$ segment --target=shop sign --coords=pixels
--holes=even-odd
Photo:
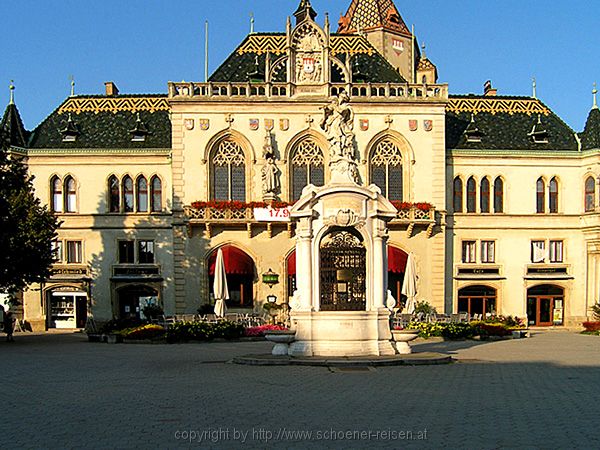
[[[263,222],[290,222],[290,206],[285,208],[254,208],[254,217],[256,221]]]
[[[52,273],[56,276],[56,275],[87,276],[89,273],[88,269],[83,267],[61,267],[53,269]]]

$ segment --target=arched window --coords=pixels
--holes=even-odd
[[[65,180],[64,184],[65,188],[65,211],[71,213],[76,212],[77,208],[77,198],[76,185],[75,181],[72,177],[68,176]]]
[[[122,183],[123,189],[123,208],[124,212],[134,212],[134,186],[132,178],[127,175],[123,179]]]
[[[585,184],[585,212],[591,212],[595,210],[595,178],[591,176],[586,179]]]
[[[324,160],[323,153],[321,149],[313,139],[305,139],[299,143],[293,152],[291,159],[291,194],[292,200],[298,200],[301,196],[303,188],[309,184],[320,186],[324,184]]]
[[[137,193],[137,212],[148,212],[148,186],[146,178],[143,176],[139,176],[136,183]]]
[[[154,176],[151,180],[151,212],[158,212],[162,211],[162,184],[160,179],[158,176]]]
[[[392,140],[386,139],[379,142],[372,153],[370,162],[371,178],[371,182],[377,185],[381,190],[383,195],[387,197],[389,200],[402,201],[403,197],[402,155],[399,147]]]
[[[109,211],[114,213],[116,212],[120,212],[120,190],[119,181],[116,176],[112,175],[109,179],[108,183],[109,195]]]
[[[558,213],[558,183],[556,178],[551,178],[549,185],[549,213]]]
[[[543,179],[539,177],[536,184],[536,213],[545,213],[545,183]]]
[[[476,213],[476,183],[474,178],[470,177],[467,182],[467,213]]]
[[[488,178],[484,177],[481,182],[480,191],[480,207],[481,213],[490,213],[490,183]]]
[[[504,184],[502,178],[498,177],[494,183],[494,213],[503,213],[504,200],[504,194],[503,190]]]
[[[463,183],[460,177],[456,177],[454,180],[453,189],[453,209],[455,213],[463,211]]]
[[[220,142],[213,151],[211,159],[212,170],[211,171],[211,199],[218,201],[246,201],[245,156],[242,147],[234,141],[226,139]]]
[[[51,185],[52,209],[53,212],[63,212],[63,198],[62,181],[57,177],[53,177],[51,181]]]

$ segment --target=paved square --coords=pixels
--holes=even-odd
[[[445,366],[378,368],[374,370],[333,371],[326,368],[302,367],[262,367],[240,366],[226,363],[235,355],[267,352],[270,346],[264,342],[173,345],[114,345],[90,343],[80,334],[17,335],[15,344],[0,342],[4,393],[0,434],[5,448],[273,448],[446,448],[456,449],[543,448],[600,448],[597,426],[600,391],[600,338],[565,332],[542,332],[526,340],[493,342],[418,342],[416,350],[450,352],[459,362]]]

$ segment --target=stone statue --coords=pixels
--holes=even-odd
[[[272,139],[270,131],[267,131],[265,138],[265,143],[263,147],[263,156],[266,161],[266,163],[261,172],[263,185],[263,197],[265,201],[271,201],[275,200],[280,188],[279,177],[280,172],[275,163],[275,156],[272,144]]]
[[[332,173],[332,182],[336,182],[341,183],[346,182],[359,183],[357,163],[354,154],[354,140],[355,136],[353,132],[354,117],[354,113],[349,103],[350,99],[347,93],[343,90],[337,98],[332,98],[330,104],[322,108],[323,110],[323,117],[320,124],[321,128],[326,132],[329,143],[330,159],[330,166]]]

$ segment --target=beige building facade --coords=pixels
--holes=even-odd
[[[107,83],[105,95],[68,97],[46,120],[12,147],[26,155],[37,194],[62,220],[56,245],[57,259],[54,277],[24,293],[24,318],[37,329],[83,327],[89,315],[97,321],[140,315],[145,304],[158,303],[169,314],[195,313],[200,306],[210,304],[216,251],[223,248],[230,287],[229,309],[258,312],[270,294],[285,304],[296,289],[296,229],[288,211],[308,184],[322,186],[330,181],[330,146],[325,128],[327,104],[341,107],[348,99],[352,107],[353,143],[360,184],[377,186],[399,211],[388,225],[388,288],[399,300],[408,253],[414,253],[418,275],[418,300],[430,302],[439,312],[512,315],[524,318],[531,326],[572,325],[584,320],[600,297],[600,251],[598,186],[600,154],[600,110],[593,108],[583,133],[575,133],[537,98],[498,96],[490,84],[482,96],[449,96],[448,85],[437,83],[437,68],[425,57],[392,1],[365,2],[354,0],[335,34],[328,21],[320,27],[309,1],[303,0],[283,33],[251,33],[205,83],[169,83],[167,95],[147,96],[120,94],[114,83]],[[15,105],[9,105],[2,123],[5,128],[23,128]],[[265,283],[264,273],[278,275],[278,283]]]

